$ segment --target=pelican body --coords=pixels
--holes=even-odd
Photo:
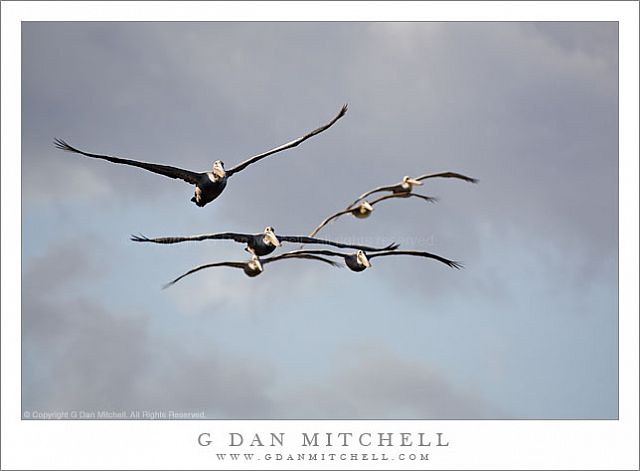
[[[190,200],[200,207],[203,207],[207,204],[215,199],[222,193],[226,186],[228,177],[227,173],[224,169],[224,163],[220,160],[215,160],[212,171],[200,175],[194,191],[194,197]]]
[[[254,255],[250,261],[244,264],[243,270],[246,275],[250,277],[255,277],[259,275],[263,272],[263,267],[258,257]]]
[[[349,269],[355,272],[359,272],[363,271],[371,266],[371,265],[366,255],[363,251],[359,250],[354,254],[347,255],[344,257],[345,263]]]
[[[251,157],[243,162],[228,170],[224,169],[224,163],[220,160],[216,160],[211,171],[201,172],[196,172],[172,166],[157,164],[86,152],[73,147],[63,140],[55,138],[54,143],[55,147],[62,150],[83,155],[87,157],[105,160],[114,163],[137,167],[157,174],[176,179],[180,179],[195,186],[194,196],[190,200],[199,207],[203,207],[220,196],[227,184],[227,180],[233,175],[243,170],[248,166],[268,156],[297,146],[306,140],[326,130],[345,114],[348,106],[344,105],[338,114],[328,123],[304,135],[285,144]]]

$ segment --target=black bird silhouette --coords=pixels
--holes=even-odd
[[[244,262],[238,262],[230,261],[218,262],[201,265],[190,270],[164,285],[163,288],[166,288],[174,284],[186,276],[207,268],[220,267],[229,267],[242,269],[247,276],[252,277],[260,275],[263,271],[263,265],[276,261],[294,258],[321,261],[336,267],[339,265],[333,261],[316,255],[311,253],[306,253],[303,251],[294,251],[260,260],[254,253],[251,260]]]
[[[472,183],[477,183],[479,180],[454,172],[440,172],[442,173],[426,174],[414,179],[409,176],[404,176],[401,182],[392,185],[379,187],[366,192],[359,196],[349,207],[353,206],[361,200],[374,193],[385,191],[389,191],[398,195],[405,195],[410,194],[414,186],[418,186],[423,184],[421,181],[432,178],[451,178],[460,179]]]
[[[363,249],[351,254],[346,254],[329,250],[304,250],[299,252],[310,255],[325,256],[334,256],[343,258],[348,268],[355,272],[359,272],[371,267],[370,259],[383,256],[400,255],[404,255],[415,256],[433,259],[445,264],[449,267],[459,269],[463,267],[462,264],[428,252],[418,251],[403,251],[399,250],[389,251],[382,251],[371,254],[366,254]],[[293,254],[297,252],[289,252]]]
[[[194,196],[191,200],[199,207],[203,207],[218,197],[226,186],[228,178],[244,169],[248,166],[268,156],[297,146],[306,140],[326,130],[345,114],[347,110],[346,103],[340,111],[331,121],[301,137],[265,152],[253,156],[229,170],[225,170],[223,160],[216,160],[213,164],[212,171],[202,172],[196,172],[166,165],[143,162],[116,157],[85,152],[73,147],[63,140],[56,138],[53,142],[58,149],[83,155],[88,157],[106,160],[110,162],[138,167],[165,176],[175,179],[179,179],[196,186]]]
[[[361,200],[357,205],[353,205],[341,211],[339,211],[327,217],[308,235],[313,238],[320,230],[330,222],[345,214],[352,214],[354,217],[362,219],[367,218],[373,212],[375,204],[389,199],[396,198],[416,197],[432,203],[436,202],[438,198],[412,193],[390,193],[392,194],[385,195],[371,201],[370,203],[366,200]]]
[[[268,255],[281,245],[281,242],[286,242],[307,244],[326,245],[341,248],[347,248],[363,250],[373,252],[394,250],[399,246],[395,243],[382,248],[378,248],[360,245],[339,243],[333,241],[302,236],[296,236],[276,235],[273,228],[268,226],[263,233],[255,234],[231,233],[217,233],[189,236],[150,238],[143,235],[135,235],[131,236],[131,240],[138,242],[149,242],[161,244],[171,244],[191,241],[214,240],[232,240],[239,243],[248,244],[246,250],[258,256]]]

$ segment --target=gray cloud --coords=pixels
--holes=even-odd
[[[442,373],[420,362],[404,359],[395,352],[377,344],[363,344],[340,349],[335,369],[325,377],[317,378],[315,382],[295,390],[279,413],[296,418],[339,418],[343,417],[377,419],[452,419],[505,418],[503,413],[478,397],[477,391],[462,390],[452,385]],[[315,405],[312,409],[308,407],[309,402]]]
[[[117,312],[95,302],[85,295],[74,295],[72,287],[80,279],[97,276],[95,260],[77,240],[51,248],[27,267],[23,276],[22,305],[24,379],[23,386],[23,409],[29,411],[79,410],[94,411],[124,410],[205,411],[208,417],[259,417],[270,411],[270,400],[263,391],[270,382],[267,365],[255,366],[221,353],[215,346],[193,353],[178,339],[160,339],[150,333],[150,313],[127,309]]]

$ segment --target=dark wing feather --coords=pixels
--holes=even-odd
[[[352,212],[353,211],[348,209],[346,210],[340,211],[333,214],[323,220],[309,235],[309,237],[313,237],[326,225],[334,219],[339,217],[345,214]]]
[[[239,262],[217,262],[215,263],[207,264],[196,267],[190,270],[164,285],[163,290],[174,284],[183,278],[189,275],[204,269],[213,267],[226,266],[236,268],[244,268],[245,263]]]
[[[304,236],[285,236],[277,235],[277,238],[282,241],[304,244],[315,244],[328,245],[340,248],[344,248],[355,249],[374,252],[388,250],[393,250],[399,246],[396,244],[391,244],[383,248],[377,248],[352,244],[345,244],[328,240],[320,239]]]
[[[171,244],[189,241],[199,241],[211,239],[217,240],[226,239],[231,239],[237,242],[246,243],[254,236],[249,234],[229,233],[214,233],[210,234],[205,234],[192,236],[174,237],[149,238],[141,234],[139,235],[132,235],[130,240],[137,242],[151,242],[161,244]]]
[[[418,194],[414,193],[408,193],[404,194],[391,194],[380,197],[370,202],[372,206],[378,203],[387,199],[393,198],[397,198],[416,197],[423,199],[426,201],[434,203],[438,201],[437,197],[432,197]]]
[[[89,157],[106,160],[113,163],[123,164],[137,167],[159,174],[172,178],[181,179],[192,184],[197,184],[199,180],[204,174],[169,166],[143,162],[103,155],[88,153],[75,148],[70,145],[63,140],[55,138],[54,143],[57,148],[62,150],[79,154]]]
[[[397,184],[393,184],[395,185],[383,186],[376,188],[364,193],[358,197],[355,201],[348,206],[348,208],[351,208],[363,199],[370,195],[378,192],[387,191],[392,191],[398,187],[399,185]]]
[[[347,110],[347,105],[345,104],[337,115],[328,123],[322,126],[299,138],[260,154],[253,156],[234,167],[226,171],[227,178],[235,173],[240,172],[248,166],[268,156],[297,146],[306,140],[324,131],[330,127],[339,119],[344,116]]]
[[[443,263],[453,268],[459,269],[464,266],[459,262],[453,261],[437,255],[428,252],[414,251],[390,251],[386,252],[380,252],[369,255],[368,253],[367,255],[369,259],[380,256],[397,255],[407,255],[424,257],[434,259]]]
[[[458,173],[450,172],[441,172],[443,173],[427,174],[421,176],[415,179],[421,181],[430,178],[454,178],[463,180],[472,183],[477,183],[478,181],[477,179],[463,175]]]
[[[276,256],[267,258],[261,260],[263,264],[285,259],[294,258],[313,260],[321,261],[335,267],[341,266],[339,264],[333,261],[319,256],[315,254],[310,252],[300,251],[292,251],[294,252],[289,252]]]

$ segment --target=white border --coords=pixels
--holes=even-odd
[[[221,444],[213,450],[196,446],[197,434],[207,431],[217,438],[229,431],[252,433],[284,432],[293,440],[302,432],[343,431],[358,432],[445,432],[452,447],[434,450],[431,462],[316,462],[314,469],[354,469],[427,467],[437,469],[638,469],[638,154],[638,2],[306,2],[215,2],[2,2],[2,138],[1,142],[2,276],[2,344],[2,469],[87,469],[95,467],[118,469],[212,469],[233,466],[230,462],[219,463],[213,455],[224,450]],[[620,353],[620,421],[228,421],[127,422],[20,421],[20,207],[20,51],[20,21],[94,20],[198,21],[206,20],[371,21],[405,20],[410,21],[530,21],[543,20],[620,21]],[[309,462],[261,461],[263,469],[309,468]],[[347,453],[364,451],[352,447]],[[233,469],[243,469],[240,461]]]

